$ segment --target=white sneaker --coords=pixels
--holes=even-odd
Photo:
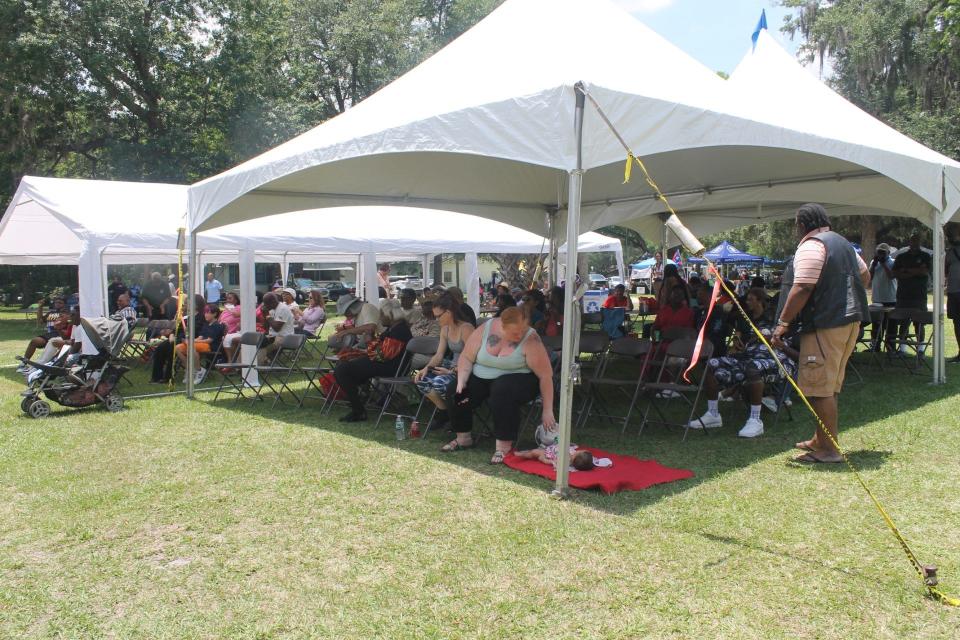
[[[793,404],[792,400],[788,397],[784,399],[783,404],[783,405],[787,407],[791,407],[794,405]]]
[[[207,373],[207,370],[201,367],[196,374],[194,380],[194,384],[199,384],[203,382]]]
[[[16,372],[21,374],[25,374],[29,372],[30,368],[29,365],[23,364],[22,364],[16,368]]]
[[[753,438],[762,435],[764,431],[763,423],[760,419],[749,418],[738,433],[738,437],[749,438]]]
[[[766,396],[761,399],[761,404],[771,412],[776,414],[778,410],[776,399],[770,396]]]
[[[715,415],[708,411],[698,419],[691,420],[688,426],[692,429],[702,429],[719,428],[723,426],[722,418],[719,414]]]
[[[680,393],[669,389],[666,389],[659,392],[656,397],[660,399],[665,399],[679,397],[682,395]]]

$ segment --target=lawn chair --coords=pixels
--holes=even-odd
[[[380,412],[375,426],[379,426],[384,415],[404,415],[387,411],[389,405],[400,389],[405,388],[415,388],[415,384],[409,373],[409,365],[415,355],[428,355],[432,356],[436,353],[439,346],[439,337],[422,336],[413,338],[407,342],[405,352],[393,377],[386,377],[374,378],[370,380],[371,387],[379,389],[382,394],[382,401],[379,408]],[[413,417],[418,417],[426,398],[422,396]]]
[[[264,389],[269,389],[274,395],[273,402],[271,408],[275,407],[278,402],[283,402],[282,395],[284,391],[289,391],[299,404],[300,398],[293,389],[289,386],[289,382],[294,373],[299,372],[298,363],[302,353],[306,337],[302,334],[289,334],[275,339],[280,343],[274,354],[270,364],[253,366],[252,370],[256,371],[260,380],[260,385],[251,401],[262,400]]]
[[[264,342],[264,335],[255,331],[242,333],[237,343],[239,347],[233,361],[218,363],[214,365],[212,370],[221,376],[221,381],[213,401],[218,399],[220,394],[224,391],[224,387],[229,383],[230,389],[226,393],[233,393],[236,401],[245,396],[243,389],[248,386],[247,382],[250,373],[256,366],[257,358]],[[243,364],[240,360],[244,346],[254,347],[254,354],[250,364]]]
[[[932,313],[928,311],[901,308],[892,310],[888,315],[888,319],[892,322],[909,322],[909,328],[902,342],[898,336],[887,336],[894,346],[893,350],[888,353],[888,359],[892,361],[903,365],[911,374],[917,373],[921,366],[930,367],[929,363],[924,359],[925,352],[930,346],[932,339]],[[915,325],[921,325],[926,329],[924,341],[920,341],[915,330]],[[898,343],[906,347],[906,352],[902,352],[898,347]]]
[[[325,325],[325,319],[317,328],[313,334],[304,333],[305,339],[305,343],[304,347],[305,354],[315,355],[322,360],[324,358],[326,347],[322,348],[320,346],[323,341],[321,333]]]
[[[642,391],[649,399],[638,434],[639,437],[648,422],[651,410],[656,411],[662,424],[682,426],[684,430],[683,440],[685,441],[706,379],[706,367],[702,366],[690,373],[692,380],[689,384],[683,380],[682,375],[692,361],[696,340],[692,339],[680,339],[672,342],[668,345],[654,382],[647,382],[642,385]],[[689,407],[688,417],[681,423],[670,423],[662,408],[678,399],[682,399]],[[713,344],[706,340],[702,344],[699,358],[701,362],[706,362],[713,354]],[[665,398],[657,398],[657,394],[665,391],[672,392],[673,397]]]
[[[131,329],[131,336],[119,358],[129,361],[136,361],[143,353],[147,346],[147,336],[148,326],[150,321],[146,318],[138,318]]]
[[[605,417],[613,423],[613,419],[622,420],[622,432],[624,432],[636,405],[643,382],[643,372],[652,344],[649,340],[625,337],[611,342],[602,368],[592,377],[585,381],[586,386],[592,389],[578,419],[577,426],[582,427],[590,416]],[[624,416],[611,414],[600,390],[606,387],[614,389],[630,402]],[[598,413],[593,410],[597,405],[602,409]]]

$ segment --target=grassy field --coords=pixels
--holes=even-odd
[[[179,396],[134,400],[120,414],[57,407],[45,421],[23,417],[18,407],[22,380],[11,367],[0,368],[0,638],[640,638],[957,638],[960,612],[925,598],[920,583],[854,478],[842,468],[806,468],[789,463],[792,443],[811,434],[813,421],[800,410],[757,441],[736,438],[746,409],[724,404],[725,429],[680,440],[680,434],[656,426],[623,438],[602,421],[575,434],[575,441],[691,469],[696,478],[614,497],[580,491],[562,503],[547,498],[548,481],[486,464],[493,447],[489,440],[470,452],[439,454],[444,435],[396,443],[390,425],[344,425],[318,413],[316,402],[299,411]],[[960,365],[950,365],[950,385],[932,388],[928,376],[876,371],[857,355],[867,383],[848,387],[841,399],[842,441],[925,562],[938,563],[945,591],[960,594],[960,498],[958,493]],[[0,318],[0,363],[11,363],[33,330],[13,313]],[[124,395],[151,390],[141,368]]]

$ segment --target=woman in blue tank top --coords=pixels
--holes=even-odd
[[[515,307],[504,310],[502,316],[486,322],[481,330],[474,331],[468,340],[458,360],[456,395],[447,402],[451,426],[457,437],[440,449],[446,452],[472,447],[474,442],[471,434],[473,411],[487,401],[493,416],[496,447],[490,464],[499,464],[512,448],[519,430],[523,406],[541,395],[543,408],[542,421],[547,428],[554,429],[556,424],[553,412],[553,373],[549,357],[538,335],[529,325],[522,311]]]

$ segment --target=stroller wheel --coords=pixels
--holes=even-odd
[[[25,397],[21,402],[21,410],[25,413],[30,414],[30,407],[33,402],[36,401],[37,397]]]
[[[111,393],[105,397],[104,402],[106,409],[110,412],[118,412],[122,410],[124,406],[124,400],[122,396],[116,393]]]
[[[33,418],[40,418],[47,417],[50,413],[51,408],[49,404],[42,400],[34,400],[30,405],[28,411],[29,415]]]

